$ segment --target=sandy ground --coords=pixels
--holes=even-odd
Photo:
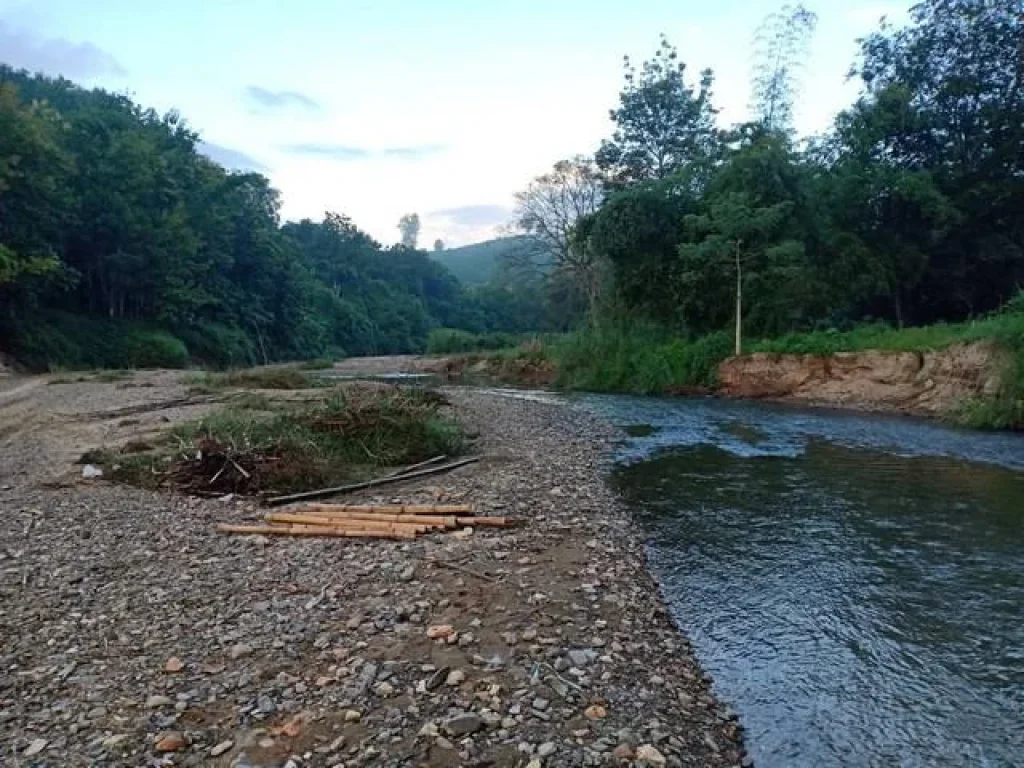
[[[83,480],[75,461],[83,451],[141,438],[219,406],[216,397],[190,398],[181,373],[149,372],[114,381],[38,378],[0,379],[0,736],[0,765],[23,766],[574,766],[625,765],[722,766],[746,764],[734,716],[714,700],[685,640],[672,626],[645,567],[638,531],[604,485],[605,447],[618,436],[608,427],[562,404],[527,401],[466,389],[448,389],[455,412],[473,434],[480,464],[350,498],[386,502],[471,501],[480,512],[522,517],[525,525],[512,530],[477,529],[471,536],[437,535],[408,542],[228,537],[214,531],[215,522],[255,520],[260,512],[249,499],[201,500]],[[343,364],[343,373],[394,371],[393,361]],[[449,641],[429,639],[428,628],[446,623],[456,632]],[[418,371],[418,358],[399,366]]]

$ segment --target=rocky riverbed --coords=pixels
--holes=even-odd
[[[111,381],[19,388],[20,395],[0,402],[0,753],[0,764],[27,766],[530,766],[726,766],[746,764],[736,718],[713,698],[685,639],[674,629],[644,564],[643,545],[629,515],[604,488],[605,450],[614,430],[562,404],[519,400],[472,390],[449,391],[455,412],[473,434],[480,464],[352,498],[385,502],[472,502],[480,512],[523,517],[521,528],[427,537],[410,542],[228,537],[214,532],[214,522],[255,520],[259,513],[251,499],[200,500],[82,480],[66,461],[71,454],[194,413],[167,409],[123,418],[125,399],[172,400],[183,387],[171,374],[136,375],[133,389]]]

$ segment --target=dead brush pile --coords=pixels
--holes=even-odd
[[[286,493],[363,480],[375,473],[375,468],[403,466],[443,454],[456,456],[463,447],[463,433],[455,420],[442,412],[447,402],[439,394],[421,389],[380,386],[336,388],[315,402],[278,402],[265,398],[245,398],[203,419],[175,429],[160,449],[144,454],[112,456],[105,461],[108,476],[115,480],[152,487],[167,486],[198,495]]]

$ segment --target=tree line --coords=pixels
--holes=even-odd
[[[478,332],[521,331],[536,323],[530,297],[499,286],[468,292],[446,269],[415,248],[418,217],[403,222],[403,245],[384,248],[342,215],[329,212],[322,221],[280,222],[278,193],[261,174],[229,172],[199,152],[199,136],[174,112],[162,116],[122,95],[81,88],[70,82],[0,66],[0,349],[35,367],[182,365],[190,361],[223,366],[343,354],[380,354],[421,351],[431,329],[443,326]]]
[[[787,6],[764,21],[754,42],[757,60],[752,79],[753,119],[723,130],[717,123],[713,71],[705,70],[693,79],[668,40],[639,68],[628,60],[618,106],[611,111],[614,132],[593,154],[563,161],[517,196],[517,224],[555,256],[556,272],[569,277],[595,318],[644,319],[695,336],[732,327],[763,338],[796,330],[847,327],[869,319],[900,327],[975,317],[999,308],[1024,286],[1024,3],[1019,0],[927,0],[912,7],[906,27],[883,23],[863,40],[851,74],[862,83],[861,94],[824,135],[798,141],[792,128],[804,58],[817,18],[801,6]]]

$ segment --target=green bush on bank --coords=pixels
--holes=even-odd
[[[483,351],[491,351],[512,348],[523,342],[527,337],[521,334],[503,333],[487,333],[477,334],[457,329],[445,328],[440,328],[430,331],[427,339],[426,350],[427,354],[459,354]]]

